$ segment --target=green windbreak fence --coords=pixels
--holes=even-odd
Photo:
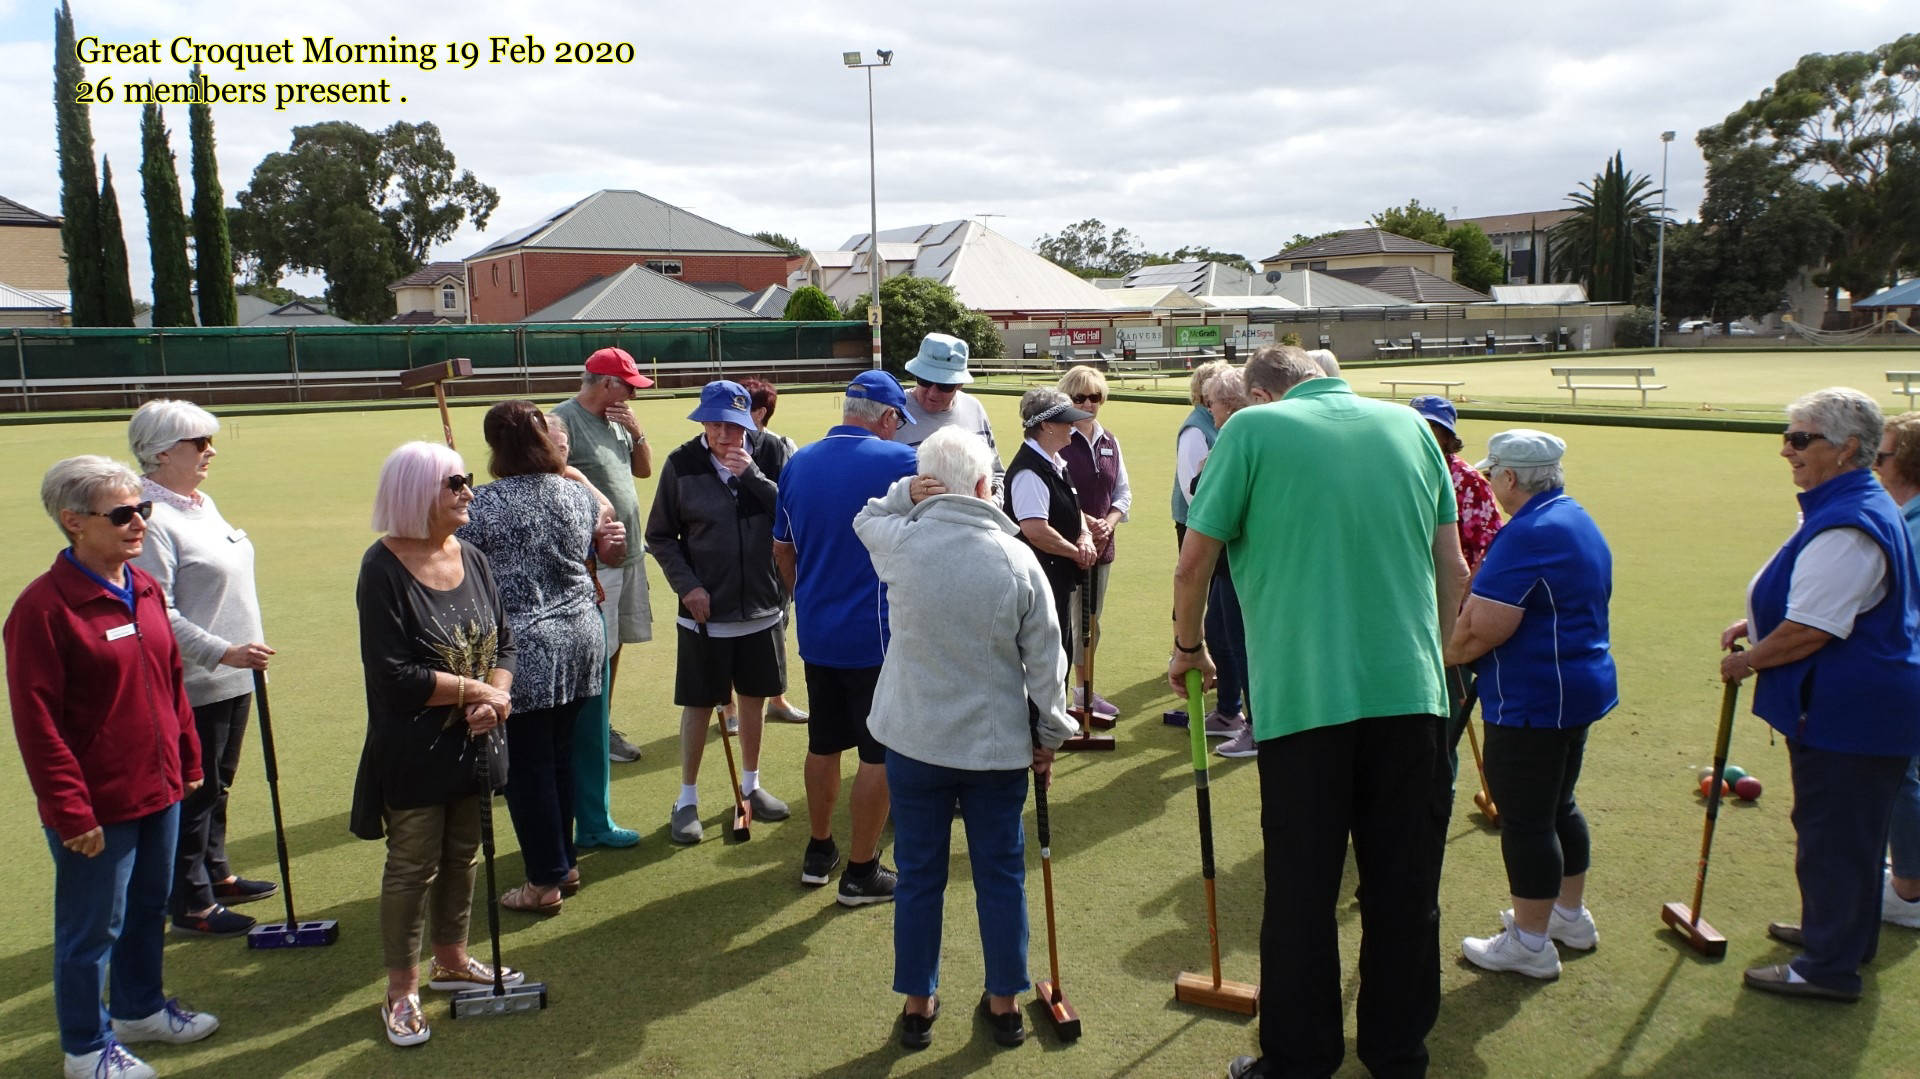
[[[475,368],[507,371],[579,365],[590,352],[607,345],[625,348],[643,368],[658,364],[734,370],[801,360],[858,359],[866,355],[868,328],[864,322],[752,322],[736,323],[616,323],[405,327],[385,326],[232,327],[167,329],[23,328],[0,331],[0,348],[14,355],[0,360],[0,380],[32,383],[53,380],[247,376],[286,377],[403,369],[457,357],[471,358]]]

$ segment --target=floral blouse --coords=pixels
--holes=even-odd
[[[1449,465],[1458,506],[1458,530],[1463,555],[1470,571],[1477,570],[1501,523],[1496,503],[1487,480],[1461,457],[1449,454]]]

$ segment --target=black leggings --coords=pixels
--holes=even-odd
[[[1501,846],[1512,896],[1523,899],[1550,899],[1558,897],[1563,878],[1587,872],[1591,850],[1587,823],[1575,801],[1574,790],[1581,769],[1588,726],[1565,729],[1505,727],[1488,724],[1485,728],[1485,768],[1488,787],[1501,817]]]

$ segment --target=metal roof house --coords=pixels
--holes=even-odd
[[[764,318],[733,302],[671,278],[635,262],[620,272],[593,282],[521,320],[528,323],[553,323],[573,321],[609,321],[630,322],[660,320],[726,321]]]
[[[957,220],[881,231],[878,244],[885,278],[905,274],[933,279],[953,288],[964,305],[990,314],[1038,311],[1104,311],[1132,305],[1117,303],[1109,293],[974,220]],[[821,269],[820,288],[841,305],[871,290],[867,232],[850,237],[837,251],[812,252]]]

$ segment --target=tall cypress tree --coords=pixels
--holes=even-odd
[[[190,326],[195,324],[191,288],[192,271],[186,254],[186,225],[174,157],[161,108],[149,102],[143,109],[141,126],[143,150],[141,170],[143,193],[149,228],[148,242],[153,272],[153,300],[152,323],[155,327]]]
[[[210,105],[200,103],[189,107],[191,164],[194,183],[192,224],[195,252],[195,276],[201,326],[237,325],[237,301],[233,280],[231,245],[223,191],[219,177]],[[200,70],[197,64],[192,69],[194,83],[200,82]]]
[[[54,99],[61,180],[62,239],[67,260],[72,322],[78,326],[101,325],[104,319],[105,287],[101,267],[98,191],[88,106],[77,103],[78,87],[86,75],[75,53],[75,35],[70,7],[64,0],[55,17]]]
[[[102,310],[99,325],[121,327],[132,326],[134,312],[128,261],[120,212],[112,181],[110,162],[103,158],[101,190],[99,196],[98,230],[101,241]]]

